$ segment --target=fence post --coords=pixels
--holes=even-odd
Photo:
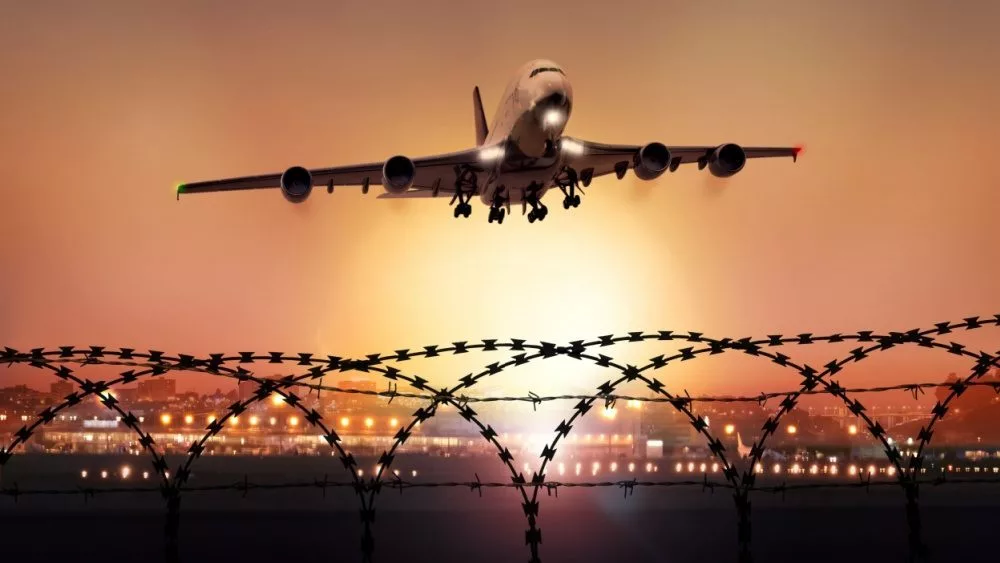
[[[751,537],[751,527],[750,516],[751,504],[749,500],[749,490],[745,488],[738,488],[734,494],[734,500],[736,505],[738,516],[738,557],[739,563],[752,563],[753,559],[750,547]]]
[[[175,563],[179,562],[178,543],[180,495],[176,484],[171,483],[163,488],[163,494],[167,503],[167,517],[165,525],[165,560],[169,563]]]

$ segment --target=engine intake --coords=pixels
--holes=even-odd
[[[710,173],[717,177],[724,178],[729,177],[741,171],[746,162],[746,154],[742,147],[736,144],[729,143],[721,145],[714,150],[710,155],[708,161],[708,166]]]
[[[669,166],[671,159],[671,154],[668,148],[660,142],[653,142],[645,145],[637,152],[634,158],[634,170],[636,177],[645,180],[651,180],[656,178],[663,174]]]
[[[312,187],[312,180],[311,173],[306,169],[300,166],[289,167],[281,176],[280,183],[281,192],[287,201],[294,203],[300,203],[306,200],[310,194]]]
[[[386,161],[383,167],[383,176],[382,183],[387,192],[396,194],[404,192],[410,188],[414,182],[416,169],[412,160],[404,156],[393,156]]]

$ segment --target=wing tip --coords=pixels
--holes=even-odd
[[[805,149],[805,145],[801,143],[793,147],[793,162],[797,162],[798,157],[803,153]]]

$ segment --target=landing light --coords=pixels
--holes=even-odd
[[[557,109],[548,109],[543,116],[543,125],[550,127],[555,127],[561,125],[565,119],[565,113]]]
[[[584,150],[583,144],[573,139],[567,138],[561,138],[560,145],[561,151],[567,154],[574,155],[579,155],[583,154]]]
[[[487,147],[480,150],[479,155],[480,159],[484,161],[494,161],[502,159],[505,153],[503,146],[490,146],[492,147]]]

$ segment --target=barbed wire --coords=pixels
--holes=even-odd
[[[622,401],[634,401],[646,403],[669,403],[677,400],[654,396],[610,393],[590,394],[585,393],[546,395],[539,395],[529,391],[527,395],[504,395],[482,396],[458,394],[453,398],[461,403],[487,403],[520,402],[538,405],[543,403],[561,401],[574,401],[592,399],[615,402]],[[851,394],[899,391],[910,392],[916,399],[927,390],[985,387],[1000,395],[1000,381],[943,382],[939,381],[863,387],[846,387],[835,390]],[[388,399],[388,404],[398,398],[432,402],[442,397],[438,394],[401,391],[392,387],[384,391],[341,387],[334,385],[317,384],[304,381],[296,381],[291,385],[314,391],[323,391],[336,394],[355,395]],[[763,406],[770,400],[794,394],[806,395],[830,395],[835,393],[827,388],[763,392],[755,395],[685,395],[682,400],[693,403],[757,403]],[[102,361],[60,358],[50,363],[69,363],[79,365],[113,365],[135,367],[152,367],[158,364],[147,364],[132,362]],[[175,366],[163,366],[166,371],[189,371]],[[288,376],[279,376],[270,379],[281,380]]]
[[[802,397],[823,394],[837,397],[879,443],[896,471],[896,484],[906,492],[912,554],[920,550],[920,525],[916,494],[920,484],[913,470],[922,468],[923,453],[953,400],[972,387],[990,387],[1000,394],[1000,382],[980,381],[987,371],[1000,363],[1000,353],[973,352],[957,342],[940,342],[936,338],[953,332],[1000,325],[1000,313],[989,318],[967,317],[960,321],[936,323],[933,328],[878,334],[873,331],[824,335],[805,333],[792,336],[770,335],[765,338],[710,338],[699,332],[654,331],[602,336],[589,341],[577,340],[565,345],[516,339],[463,342],[369,355],[361,359],[299,354],[241,352],[236,355],[210,354],[205,358],[181,354],[170,356],[158,351],[140,352],[130,348],[110,349],[103,346],[36,348],[25,353],[8,347],[0,351],[0,362],[25,364],[49,371],[79,388],[58,405],[44,409],[35,421],[16,432],[14,442],[0,449],[0,467],[8,461],[16,447],[63,410],[94,394],[139,436],[141,445],[153,458],[168,500],[168,554],[176,549],[180,493],[189,478],[192,464],[201,456],[209,439],[222,431],[225,421],[275,394],[302,413],[309,424],[320,429],[356,485],[364,528],[362,555],[369,562],[373,546],[374,503],[379,490],[361,487],[355,457],[344,449],[340,436],[294,392],[296,388],[386,397],[390,403],[398,396],[426,402],[399,431],[379,459],[375,482],[389,483],[381,478],[416,427],[436,415],[441,405],[452,405],[495,450],[510,475],[512,487],[519,490],[528,527],[525,537],[535,563],[542,534],[537,525],[539,493],[544,490],[546,468],[555,456],[557,445],[598,402],[613,408],[619,399],[668,404],[682,414],[707,443],[735,497],[739,518],[740,561],[750,562],[749,492],[758,490],[752,468],[763,458],[766,441],[777,432],[781,419],[796,408]],[[166,464],[150,434],[144,432],[133,413],[123,411],[109,389],[116,385],[159,376],[172,371],[190,371],[254,382],[258,389],[250,398],[236,402],[208,427],[205,436],[192,444],[186,460],[169,480]],[[799,390],[744,396],[695,396],[671,393],[663,382],[645,374],[678,363],[736,350],[794,371],[804,379]],[[554,439],[540,453],[541,465],[529,479],[516,468],[513,454],[500,442],[497,431],[481,420],[470,404],[509,401],[539,403],[559,400],[577,400],[570,416],[557,426]],[[832,378],[845,367],[901,345],[915,345],[974,360],[969,376],[954,382],[846,388]],[[580,394],[474,397],[467,392],[476,385],[507,370],[552,357],[566,357],[618,372],[618,378],[601,384],[593,394]],[[916,451],[905,462],[882,426],[852,394],[909,391],[915,399],[929,388],[947,389],[947,395],[933,405],[928,423],[920,429]],[[777,411],[766,418],[758,438],[750,447],[750,463],[741,474],[727,457],[725,445],[691,409],[693,402],[756,402],[763,406],[771,399],[781,399]],[[436,388],[426,379],[386,364],[425,358],[502,350],[518,352],[506,361],[495,362],[462,377],[450,388]],[[660,354],[639,367],[618,362],[608,355],[589,353],[589,349],[649,341],[696,343],[703,346],[682,348],[672,355]],[[778,346],[846,342],[861,344],[843,358],[829,362],[819,370],[770,349]],[[349,389],[323,385],[323,377],[333,372],[366,372],[387,381],[387,391]],[[66,364],[107,364],[133,367],[112,380],[95,382],[78,377]],[[274,379],[257,377],[242,365],[260,362],[271,364],[295,363],[307,371]],[[641,381],[655,396],[643,397],[616,393],[618,386]],[[413,393],[397,390],[398,381],[416,389]]]
[[[325,478],[308,481],[292,481],[273,483],[256,483],[246,479],[229,483],[208,485],[190,485],[184,489],[186,493],[239,492],[245,495],[256,490],[264,491],[298,489],[343,489],[370,491],[419,489],[456,488],[467,489],[472,492],[480,492],[485,489],[517,489],[521,484],[509,482],[478,480],[472,481],[410,481],[397,478],[387,481],[367,480],[359,484],[352,481],[331,481]],[[657,481],[633,479],[594,481],[544,481],[537,485],[556,497],[559,489],[620,488],[629,496],[634,488],[667,488],[690,487],[706,490],[734,490],[739,487],[724,480],[711,480],[704,473],[702,479],[666,480]],[[164,495],[163,486],[103,487],[81,487],[57,489],[27,489],[18,487],[16,483],[9,487],[0,487],[0,496],[14,498],[40,496],[77,496],[92,497],[102,495],[148,494]],[[838,489],[864,489],[872,487],[898,487],[892,479],[873,479],[869,476],[838,481],[791,483],[785,480],[777,484],[756,486],[755,492],[776,493],[805,490]],[[916,479],[915,483],[936,487],[946,485],[1000,485],[1000,477],[948,477],[945,471],[940,477]]]

